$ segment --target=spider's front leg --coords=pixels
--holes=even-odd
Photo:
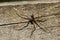
[[[53,16],[60,15],[60,12],[56,12],[58,13],[54,13],[46,15],[41,15],[37,17],[34,18],[37,19],[48,17]]]
[[[29,16],[23,15],[22,16],[17,13],[20,13],[18,9],[14,8],[12,8],[16,11],[17,11],[16,15],[23,19],[29,20],[28,19],[30,18],[24,18]],[[21,17],[24,16],[26,17]]]
[[[44,22],[48,20],[47,18],[43,17],[44,18],[40,17],[35,17],[35,19],[34,17],[35,21],[40,22]]]
[[[40,22],[44,22],[48,20],[49,19],[38,19],[35,21]]]

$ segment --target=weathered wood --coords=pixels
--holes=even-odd
[[[34,1],[33,2],[31,1],[31,2],[11,2],[11,3],[0,3],[0,25],[2,24],[4,24],[4,25],[0,26],[0,40],[31,40],[34,39],[34,40],[60,40],[59,36],[60,37],[60,2],[39,2],[39,1]],[[49,33],[47,33],[40,29],[39,28],[37,25],[35,25],[36,29],[33,33],[32,37],[30,38],[31,31],[34,30],[33,25],[29,24],[29,26],[26,28],[22,30],[19,31],[19,30],[15,30],[15,29],[18,29],[21,28],[26,25],[26,23],[21,23],[21,24],[19,24],[17,22],[28,21],[20,17],[20,16],[27,18],[29,17],[30,18],[31,14],[33,14],[35,18],[36,17],[37,19],[36,20],[39,19],[39,20],[42,20],[41,24],[39,23],[41,21],[37,22],[40,26],[43,27],[46,31],[49,31]],[[15,25],[11,25],[7,23],[11,23]],[[45,20],[46,19],[46,21],[44,23],[43,20]],[[8,25],[4,26],[5,24],[8,24]],[[17,14],[19,14],[18,16]],[[21,15],[19,16],[19,15]],[[16,13],[17,13],[17,14]],[[15,23],[15,24],[14,23]],[[17,24],[16,23],[17,23]]]

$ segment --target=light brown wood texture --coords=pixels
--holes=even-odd
[[[38,19],[40,19],[44,20],[47,19],[47,21],[44,22],[41,22],[41,24],[39,24],[39,22],[37,22],[38,24],[45,29],[46,31],[49,31],[49,33],[45,32],[43,30],[39,29],[39,27],[37,25],[34,26],[36,27],[36,30],[33,32],[33,34],[30,39],[30,35],[32,30],[34,29],[33,26],[30,23],[28,27],[23,29],[23,30],[20,30],[20,31],[14,29],[18,29],[24,26],[24,25],[26,25],[26,23],[14,24],[14,25],[6,25],[6,26],[0,26],[0,40],[60,40],[60,2],[55,2],[55,3],[36,3],[36,4],[34,4],[32,3],[32,4],[25,4],[23,5],[21,4],[21,5],[14,5],[14,6],[10,5],[9,6],[0,6],[0,25],[2,24],[8,24],[8,23],[16,23],[16,22],[22,22],[22,21],[26,21],[25,19],[23,19],[17,15],[18,13],[20,16],[26,17],[27,16],[30,17],[32,13],[34,15],[34,17],[38,17],[38,16],[40,17],[40,16],[46,16]],[[50,15],[50,16],[47,16],[47,15]],[[26,16],[24,16],[25,14]],[[17,14],[16,14],[17,13]]]

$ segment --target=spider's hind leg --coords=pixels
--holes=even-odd
[[[33,24],[33,28],[31,32],[30,37],[31,38],[35,30],[36,30],[35,25],[36,24]]]
[[[24,28],[28,27],[29,23],[28,21],[27,25],[20,29],[15,29],[19,31],[24,29]]]

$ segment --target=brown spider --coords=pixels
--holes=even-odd
[[[32,35],[35,30],[36,29],[34,24],[35,24],[41,29],[44,31],[47,31],[45,30],[41,27],[40,26],[37,22],[43,22],[47,20],[41,21],[43,20],[34,20],[40,17],[34,17],[33,13],[30,18],[26,18],[22,17],[16,13],[18,16],[26,20],[27,20],[29,21],[22,22],[12,23],[4,24],[0,25],[1,26],[11,25],[15,24],[26,23],[28,24],[21,29],[17,29],[17,30],[21,30],[25,28],[30,24],[34,26],[34,30],[32,30],[31,35]]]
[[[57,15],[57,14],[51,14],[51,15],[44,15],[44,16],[40,16],[40,17],[34,17],[33,13],[30,17],[29,19],[28,17],[23,17],[21,16],[16,13],[20,17],[24,19],[29,21],[25,21],[26,22],[8,23],[8,24],[2,24],[0,26],[13,25],[13,24],[21,24],[21,23],[27,23],[27,25],[20,29],[17,30],[23,30],[24,28],[28,27],[29,24],[33,25],[34,28],[34,30],[32,30],[31,35],[32,35],[36,28],[35,28],[35,25],[34,24],[36,24],[39,28],[46,32],[46,30],[44,28],[40,27],[40,25],[37,22],[41,23],[40,22],[44,22],[48,20],[40,20],[36,18],[42,18],[43,17],[51,16],[51,15]],[[59,14],[58,14],[59,15]],[[37,19],[37,20],[36,19]]]

